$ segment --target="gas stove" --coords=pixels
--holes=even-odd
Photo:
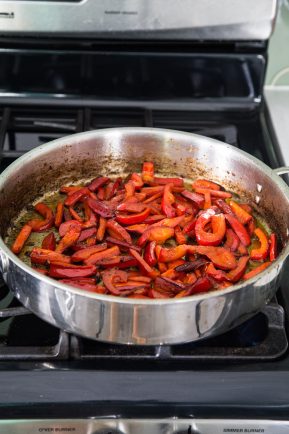
[[[258,2],[247,25],[236,24],[237,12],[214,30],[211,22],[198,28],[192,20],[190,30],[179,23],[176,30],[160,19],[149,33],[150,21],[142,21],[143,13],[138,2],[134,4],[143,27],[130,26],[124,34],[118,27],[114,31],[83,31],[82,26],[69,33],[65,26],[49,33],[49,28],[38,29],[39,22],[35,19],[28,29],[24,21],[17,19],[11,28],[3,24],[3,13],[25,16],[27,4],[34,11],[51,7],[55,13],[56,2],[0,2],[0,172],[28,150],[57,138],[78,132],[110,127],[133,126],[160,127],[192,132],[221,140],[254,155],[273,168],[283,165],[283,157],[270,129],[270,121],[263,98],[263,88],[267,59],[267,43],[275,11],[275,1]],[[226,334],[195,343],[166,346],[123,346],[93,341],[69,334],[48,324],[29,312],[13,297],[4,283],[0,283],[0,433],[72,432],[77,433],[200,433],[262,432],[267,434],[289,432],[289,397],[288,314],[289,310],[288,273],[284,273],[283,281],[274,299],[257,315]],[[105,7],[105,17],[130,20],[124,12],[132,9],[129,1],[125,8]],[[69,17],[62,13],[90,2],[59,2],[59,22]],[[203,16],[199,5],[195,16]],[[15,18],[6,18],[5,23]]]

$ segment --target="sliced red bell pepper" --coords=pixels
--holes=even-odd
[[[103,186],[111,180],[107,177],[99,177],[94,179],[93,179],[89,185],[87,186],[90,191],[94,192],[99,189],[99,188]]]
[[[163,262],[170,262],[181,258],[186,255],[187,249],[187,245],[180,245],[175,247],[169,248],[161,248],[160,251],[158,258],[158,261]]]
[[[203,266],[208,264],[208,260],[204,258],[199,258],[189,262],[184,262],[183,264],[176,267],[176,271],[180,272],[184,272],[186,273],[194,271],[199,268],[203,267]]]
[[[197,279],[196,282],[189,286],[186,291],[188,296],[191,295],[200,293],[207,292],[213,287],[212,283],[208,277],[201,277]]]
[[[187,190],[184,190],[180,193],[187,199],[188,199],[196,204],[199,208],[203,208],[204,204],[204,196]]]
[[[174,228],[158,226],[148,228],[141,236],[139,239],[137,244],[141,247],[145,245],[147,241],[155,241],[159,244],[162,244],[170,238],[174,236]]]
[[[146,246],[144,252],[144,259],[149,265],[153,267],[154,266],[157,264],[157,259],[155,253],[156,243],[157,245],[156,241],[150,241]]]
[[[131,176],[131,180],[134,184],[136,189],[137,189],[141,188],[144,184],[144,183],[141,176],[138,174],[134,172]]]
[[[83,218],[72,208],[74,207],[69,207],[69,211],[72,217],[72,219],[74,219],[80,222],[81,223],[83,222]]]
[[[68,220],[60,225],[59,230],[59,234],[61,237],[65,237],[64,236],[71,228],[76,227],[78,227],[81,231],[82,227],[82,224],[76,220]]]
[[[211,181],[210,181],[203,179],[198,179],[192,183],[192,188],[204,188],[214,190],[220,190],[221,187],[217,184]]]
[[[15,240],[11,248],[12,252],[17,255],[20,253],[30,235],[32,231],[32,227],[28,224],[25,224],[20,231]]]
[[[204,192],[204,197],[205,201],[204,202],[204,206],[203,206],[205,210],[209,209],[211,207],[212,203],[211,195],[209,191],[208,192]]]
[[[165,227],[174,228],[179,225],[181,224],[184,219],[184,216],[177,216],[179,217],[169,218],[165,218],[153,224],[152,227]]]
[[[183,231],[184,233],[193,238],[195,237],[195,233],[196,219],[192,218],[191,221],[190,221],[184,226]]]
[[[68,195],[72,194],[77,191],[83,188],[83,186],[78,186],[73,185],[69,186],[63,186],[60,188],[60,192],[63,193],[67,194]]]
[[[96,200],[89,198],[88,197],[87,202],[89,206],[92,210],[94,212],[102,217],[106,218],[110,218],[114,216],[115,212],[114,211],[111,207],[109,207],[107,203],[105,203],[102,201]]]
[[[31,262],[39,264],[44,264],[53,262],[58,261],[62,262],[70,264],[69,263],[71,262],[71,258],[60,253],[53,251],[36,247],[34,247],[31,252],[30,256]]]
[[[148,208],[147,208],[143,211],[137,214],[133,214],[127,215],[118,214],[116,217],[116,221],[121,224],[124,225],[131,225],[141,223],[148,217],[150,213],[150,209]]]
[[[97,263],[97,266],[107,268],[117,267],[119,264],[121,260],[121,256],[119,255],[115,256],[113,256],[109,258],[100,259]]]
[[[161,205],[162,212],[169,218],[173,218],[176,214],[176,210],[174,209],[172,205],[175,201],[175,197],[171,191],[173,186],[173,184],[166,184],[164,189],[163,194]]]
[[[98,241],[102,241],[104,237],[107,222],[105,218],[101,217],[99,219],[99,228],[98,226],[96,237]]]
[[[125,211],[135,213],[140,213],[147,209],[146,205],[143,203],[134,202],[126,201],[117,206],[117,210],[120,211]]]
[[[121,256],[120,259],[120,263],[118,264],[118,268],[120,269],[124,269],[132,267],[136,267],[138,264],[138,263],[135,258],[132,257],[128,255],[126,256]]]
[[[98,190],[97,195],[97,199],[101,201],[103,201],[105,198],[105,191],[104,187],[100,187]]]
[[[81,232],[81,228],[80,227],[74,226],[69,229],[64,236],[60,241],[57,246],[55,250],[56,252],[61,253],[76,243],[79,237]]]
[[[207,256],[213,263],[217,267],[224,270],[230,270],[236,268],[237,264],[236,260],[233,254],[225,248],[223,247],[203,246],[187,245],[187,253],[195,253]]]
[[[78,251],[71,256],[71,260],[74,262],[79,262],[83,261],[87,259],[94,254],[98,252],[100,252],[107,249],[107,243],[103,243],[101,244],[100,244],[88,247],[84,249],[82,249]]]
[[[54,251],[56,247],[56,241],[55,236],[53,232],[51,232],[43,239],[42,244],[42,248]]]
[[[214,197],[225,198],[231,198],[232,196],[232,194],[228,192],[224,191],[220,191],[216,190],[201,188],[195,188],[195,192],[200,194],[204,194],[204,195],[208,193],[212,196]]]
[[[135,258],[138,263],[145,273],[153,279],[155,279],[159,274],[159,272],[151,267],[142,257],[139,253],[132,249],[130,249],[129,252],[131,256]]]
[[[94,265],[76,266],[78,267],[68,265],[67,267],[63,267],[57,264],[50,264],[49,275],[50,277],[59,278],[74,278],[87,277],[92,275],[96,273],[96,268]]]
[[[36,219],[31,220],[26,223],[31,226],[33,231],[38,232],[40,232],[49,229],[53,226],[54,222],[54,216],[52,211],[46,204],[42,203],[39,203],[34,206],[35,210],[44,217],[44,220]]]
[[[142,172],[142,178],[145,183],[150,183],[154,181],[154,163],[152,162],[145,162],[143,163]]]
[[[271,262],[275,260],[277,257],[277,237],[275,233],[273,233],[270,235],[269,242],[270,246],[269,251],[269,257]]]
[[[162,277],[158,276],[155,280],[155,287],[156,289],[166,293],[172,293],[174,294],[184,289],[185,289],[186,285],[182,283],[177,282],[169,278],[161,276]]]
[[[118,177],[115,181],[108,184],[105,188],[105,198],[106,200],[110,200],[115,194],[117,190],[118,190],[122,183],[122,178],[120,177]]]
[[[79,243],[91,237],[96,234],[97,231],[95,227],[91,227],[93,228],[86,229],[81,231],[80,235],[78,239],[78,243]]]
[[[225,201],[221,199],[217,199],[215,203],[217,203],[216,204],[224,214],[230,214],[234,215],[234,214],[231,208]]]
[[[260,228],[256,228],[254,232],[254,233],[258,238],[260,243],[260,247],[257,249],[252,249],[250,254],[250,258],[253,260],[264,260],[267,258],[269,250],[269,243],[268,239],[266,235]]]
[[[160,299],[169,298],[168,295],[165,294],[161,292],[151,288],[148,292],[149,297],[155,299]]]
[[[127,243],[132,244],[132,240],[130,235],[125,228],[122,227],[119,223],[114,220],[108,220],[106,225],[107,229],[112,229],[113,232],[117,234],[120,238],[127,242]]]
[[[151,215],[146,218],[144,222],[146,224],[153,224],[165,219],[165,215],[159,214],[161,215]]]
[[[225,218],[224,214],[215,215],[215,211],[209,209],[198,217],[196,222],[195,229],[196,239],[199,245],[206,246],[217,246],[221,244],[225,235],[226,231],[226,225]],[[205,231],[205,227],[211,222],[211,228],[212,232]]]
[[[235,283],[236,282],[237,282],[241,279],[244,274],[249,260],[249,256],[242,256],[238,261],[237,267],[233,270],[229,271],[226,276],[227,280],[228,280]]]
[[[143,224],[139,224],[128,226],[126,228],[127,231],[134,232],[142,234],[149,228],[149,225],[147,224],[141,223]]]
[[[109,246],[117,245],[120,249],[125,250],[129,250],[127,249],[132,248],[138,251],[139,252],[141,252],[141,248],[132,244],[130,244],[126,242],[113,237],[106,237],[106,241]]]
[[[99,285],[96,285],[95,280],[96,279],[90,278],[80,278],[78,279],[60,279],[59,282],[81,289],[92,292],[99,292],[98,289],[99,289]]]
[[[111,293],[115,295],[120,295],[121,291],[116,287],[115,288],[115,283],[123,282],[127,282],[128,278],[128,276],[126,272],[121,270],[119,270],[112,268],[114,269],[106,270],[102,273],[102,277],[103,283],[110,293]]]
[[[246,224],[251,220],[252,220],[252,216],[242,208],[239,204],[232,200],[229,203],[230,206],[237,218],[240,222],[241,223],[245,225]]]
[[[174,232],[174,234],[177,244],[185,244],[187,242],[187,238],[184,234],[180,226],[176,226]]]
[[[111,248],[97,252],[90,256],[86,259],[84,261],[85,264],[88,265],[97,264],[97,262],[105,258],[113,257],[114,256],[118,256],[120,253],[119,247],[117,246],[116,246],[111,247]]]
[[[65,205],[69,207],[72,206],[73,206],[85,196],[89,195],[90,192],[87,187],[84,187],[79,190],[75,191],[75,192],[68,196],[64,202]]]
[[[57,205],[55,215],[55,219],[54,223],[57,228],[60,226],[63,220],[64,205],[63,202],[58,202]]]
[[[206,272],[208,276],[213,278],[218,282],[222,282],[228,279],[225,271],[218,269],[216,269],[212,262],[207,266],[206,271]]]
[[[232,229],[231,230],[230,228],[226,230],[226,241],[224,245],[224,247],[228,249],[233,252],[235,252],[238,248],[240,244],[240,240],[239,238]]]
[[[238,247],[237,250],[238,254],[242,255],[242,256],[246,255],[244,256],[248,255],[248,251],[247,246],[246,248],[242,242],[240,242]]]
[[[125,189],[125,200],[128,200],[134,196],[135,192],[135,186],[134,182],[130,180],[124,185]]]
[[[251,278],[256,276],[258,274],[265,270],[270,264],[271,266],[271,262],[264,262],[259,266],[255,268],[249,272],[244,275],[243,278],[245,280],[247,280]]]
[[[252,237],[256,228],[256,227],[253,217],[248,223],[247,228],[249,235]]]
[[[160,193],[157,193],[149,197],[143,201],[143,204],[150,204],[154,202],[158,199],[163,195],[163,192],[158,192]]]
[[[247,231],[245,227],[239,222],[237,218],[230,214],[225,214],[225,216],[230,225],[240,240],[244,245],[245,246],[249,246],[251,242],[250,236]]]
[[[173,184],[175,186],[179,187],[183,187],[184,183],[183,179],[181,178],[167,178],[154,177],[154,184],[163,185],[169,184]]]

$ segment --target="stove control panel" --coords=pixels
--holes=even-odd
[[[231,434],[235,433],[250,434],[282,434],[289,433],[289,421],[258,420],[202,419],[180,419],[176,418],[166,419],[153,419],[149,420],[141,419],[128,419],[114,418],[96,419],[93,418],[89,419],[63,419],[55,420],[51,419],[43,420],[0,420],[0,434],[45,434],[49,433],[68,434]]]

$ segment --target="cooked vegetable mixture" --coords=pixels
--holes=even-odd
[[[182,178],[164,178],[155,176],[153,162],[143,162],[142,174],[134,173],[125,179],[119,178],[113,180],[108,177],[97,177],[85,186],[62,186],[56,207],[43,203],[36,204],[34,210],[43,217],[29,220],[23,225],[11,248],[15,254],[20,255],[32,232],[46,232],[41,245],[33,247],[29,252],[32,267],[39,272],[74,287],[98,293],[140,299],[178,298],[228,287],[240,281],[249,279],[264,270],[277,256],[277,237],[254,211],[250,205],[212,181],[199,179],[192,183],[191,188],[186,186]]]

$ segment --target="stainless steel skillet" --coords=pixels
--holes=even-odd
[[[224,332],[245,320],[259,310],[271,299],[278,287],[282,269],[289,254],[288,236],[289,216],[289,188],[275,172],[255,158],[227,144],[193,134],[150,128],[118,128],[87,132],[59,139],[39,147],[19,158],[0,175],[0,227],[1,231],[0,246],[0,266],[4,279],[17,298],[36,315],[64,330],[96,340],[129,344],[153,345],[178,343],[197,340]],[[55,190],[65,183],[107,174],[121,174],[139,170],[143,160],[153,160],[160,175],[180,176],[188,178],[205,177],[220,183],[228,188],[246,196],[251,203],[258,203],[258,207],[279,235],[284,247],[277,260],[263,272],[250,280],[226,289],[180,299],[156,300],[130,299],[91,293],[69,287],[36,272],[14,255],[3,242],[11,222],[16,219],[24,205],[30,204],[46,192]]]

